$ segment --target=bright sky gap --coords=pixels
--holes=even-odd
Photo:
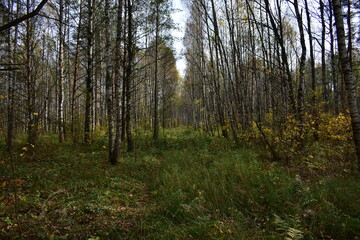
[[[176,10],[172,13],[172,17],[174,22],[176,26],[176,29],[172,30],[172,35],[174,38],[174,45],[177,61],[177,68],[182,78],[185,75],[186,63],[183,53],[185,48],[183,44],[183,39],[185,32],[186,23],[187,15],[186,7],[182,0],[173,0],[173,8]]]

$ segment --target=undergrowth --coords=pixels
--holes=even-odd
[[[255,148],[237,147],[222,139],[210,137],[186,128],[179,128],[165,131],[157,142],[153,142],[150,135],[143,133],[136,135],[136,150],[131,153],[122,153],[122,157],[117,166],[107,164],[106,139],[103,135],[92,145],[74,144],[69,143],[57,144],[55,136],[43,137],[31,156],[19,155],[25,152],[22,144],[18,144],[18,150],[12,160],[2,151],[1,155],[1,176],[0,239],[181,239],[360,239],[360,178],[351,174],[318,176],[310,178],[304,178],[295,171],[278,163],[269,162],[261,158],[260,151]]]

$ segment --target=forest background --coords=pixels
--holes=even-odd
[[[1,161],[0,196],[2,221],[0,228],[5,239],[26,237],[33,239],[50,237],[64,239],[94,237],[109,238],[150,238],[156,236],[172,239],[193,238],[235,239],[251,237],[257,238],[286,237],[292,239],[355,239],[359,237],[360,215],[359,202],[360,194],[358,172],[360,165],[360,118],[359,114],[360,38],[359,4],[355,1],[261,0],[212,0],[182,1],[188,10],[183,41],[186,67],[181,77],[177,68],[177,60],[172,33],[175,26],[172,15],[176,10],[169,0],[78,0],[25,0],[0,1],[0,131]],[[81,196],[97,184],[95,196]],[[106,193],[111,201],[98,199]],[[281,208],[283,201],[290,209]],[[55,172],[49,176],[45,171]],[[46,185],[40,182],[49,179]],[[101,224],[101,219],[110,224]]]

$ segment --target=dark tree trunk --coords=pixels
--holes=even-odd
[[[304,32],[302,17],[302,15],[299,10],[298,1],[294,0],[294,3],[295,13],[299,29],[300,36],[301,50],[302,48],[301,54],[299,68],[299,78],[298,99],[298,107],[297,112],[298,118],[301,122],[303,119],[304,99],[304,95],[305,75],[305,71],[306,51],[306,46]]]
[[[328,111],[329,97],[328,90],[328,86],[326,76],[326,51],[325,53],[326,48],[325,43],[326,33],[326,29],[324,13],[324,4],[322,0],[320,0],[320,5],[321,23],[322,27],[321,38],[321,76],[323,91],[323,97],[325,104],[325,111]]]
[[[133,151],[134,147],[134,144],[132,136],[131,127],[131,109],[132,111],[131,104],[131,86],[133,70],[134,51],[133,34],[133,7],[131,1],[132,0],[127,0],[128,21],[128,25],[127,48],[127,54],[125,74],[125,79],[124,79],[126,95],[126,112],[125,121],[126,127],[127,147],[127,151],[129,152]]]
[[[308,0],[305,0],[305,8],[306,12],[307,22],[308,30],[307,28],[309,39],[309,44],[311,72],[311,101],[312,105],[315,105],[316,97],[315,93],[316,87],[316,82],[315,63],[314,53],[313,42],[313,37],[312,33],[311,20],[310,13],[308,5]]]
[[[333,27],[330,27],[330,41],[331,61],[331,70],[333,89],[333,102],[334,106],[335,114],[339,114],[339,105],[340,107],[339,100],[339,87],[336,67],[335,48],[335,43]],[[329,6],[330,10],[329,17],[330,26],[333,26],[333,11],[332,0],[329,0]]]
[[[88,7],[87,12],[88,10],[87,29],[87,38],[86,55],[87,59],[86,74],[86,79],[85,102],[85,111],[84,134],[84,142],[88,144],[92,143],[93,139],[92,135],[93,135],[92,131],[93,107],[93,51],[93,28],[92,24],[93,18],[93,11],[92,0],[88,0],[87,3]]]
[[[76,118],[75,114],[78,114],[74,111],[76,111],[76,101],[77,87],[78,73],[79,63],[80,43],[81,26],[82,16],[82,10],[83,4],[81,0],[80,5],[79,22],[77,28],[76,46],[75,53],[74,62],[73,81],[72,85],[71,102],[71,133],[74,144],[78,141],[78,137],[77,132],[75,129],[75,123]]]

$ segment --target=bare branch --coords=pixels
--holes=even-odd
[[[47,2],[49,0],[43,0],[37,7],[36,9],[28,14],[25,15],[10,22],[2,26],[0,26],[0,32],[6,31],[12,27],[17,25],[24,21],[37,15],[43,7]]]

